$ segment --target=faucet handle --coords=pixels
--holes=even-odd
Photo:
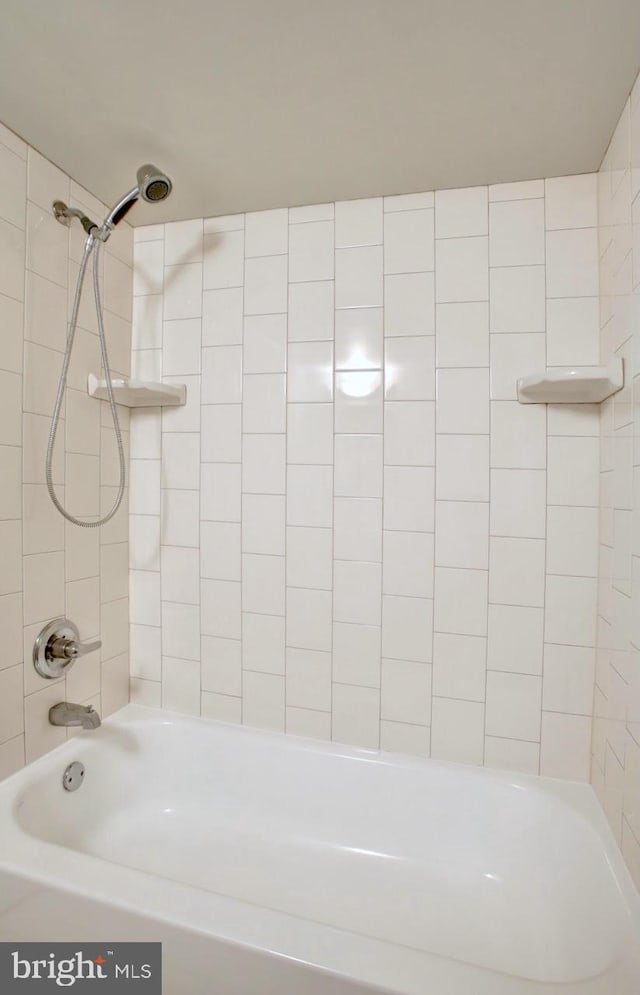
[[[77,658],[99,649],[102,644],[100,640],[88,643],[82,643],[76,624],[67,619],[62,617],[53,620],[41,631],[35,642],[33,652],[33,663],[40,676],[50,679],[54,679],[63,676],[67,669],[72,666]]]
[[[102,640],[97,640],[90,643],[83,643],[78,640],[59,635],[53,637],[49,642],[48,653],[53,659],[68,660],[71,664],[77,657],[89,654],[102,646]]]

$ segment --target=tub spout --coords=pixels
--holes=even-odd
[[[92,706],[85,706],[78,704],[65,702],[61,702],[50,708],[49,713],[49,720],[52,725],[68,727],[76,727],[80,726],[84,729],[95,729],[101,725],[101,720],[99,715]]]

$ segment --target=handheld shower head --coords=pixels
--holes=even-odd
[[[156,166],[146,163],[139,168],[136,175],[137,181],[137,186],[131,190],[119,201],[113,207],[98,234],[99,238],[104,241],[109,237],[113,229],[125,216],[140,196],[149,203],[156,203],[165,199],[171,194],[172,186],[171,180],[160,170]]]
[[[152,164],[144,164],[137,170],[137,181],[140,194],[144,200],[152,203],[166,199],[171,192],[172,188],[171,180],[160,170]]]

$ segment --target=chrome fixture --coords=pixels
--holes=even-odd
[[[102,723],[99,715],[92,706],[84,706],[80,704],[72,703],[64,701],[52,706],[49,711],[49,723],[55,726],[68,727],[81,727],[87,730],[97,729]]]
[[[78,628],[74,623],[64,617],[60,617],[47,624],[41,631],[35,641],[33,651],[33,662],[36,670],[43,678],[54,679],[63,676],[79,656],[83,656],[100,648],[102,644],[100,640],[89,643],[81,643]]]
[[[63,774],[62,783],[65,790],[72,792],[76,791],[82,784],[84,780],[85,770],[84,766],[80,761],[75,761],[67,766]]]
[[[77,218],[87,234],[87,238],[79,270],[62,368],[57,392],[47,450],[45,470],[47,488],[53,504],[66,520],[80,527],[95,528],[107,523],[117,513],[124,495],[126,474],[124,450],[116,405],[113,393],[99,286],[99,256],[100,244],[107,241],[116,225],[121,221],[139,198],[154,203],[165,199],[172,190],[172,181],[160,170],[151,164],[145,164],[137,170],[137,185],[116,203],[100,227],[77,208],[68,207],[63,201],[54,201],[53,206],[54,217],[67,227],[73,218]],[[52,472],[53,453],[67,381],[68,372],[77,324],[82,290],[89,258],[94,251],[93,264],[93,285],[103,369],[118,451],[120,479],[115,501],[111,509],[102,517],[95,520],[83,520],[68,512],[58,498],[54,488]]]

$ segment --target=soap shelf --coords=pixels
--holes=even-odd
[[[623,360],[615,359],[606,366],[572,367],[549,370],[517,379],[517,399],[521,404],[540,403],[566,403],[570,404],[585,403],[599,403],[621,389],[624,383]]]
[[[180,406],[186,404],[186,385],[177,385],[121,378],[112,378],[111,382],[114,398],[117,404],[129,407]],[[107,381],[89,373],[87,389],[89,396],[108,401]]]

